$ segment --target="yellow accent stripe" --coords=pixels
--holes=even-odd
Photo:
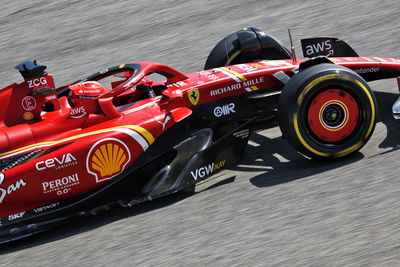
[[[241,74],[230,69],[225,67],[221,67],[220,69],[222,69],[236,76],[237,77],[243,82],[247,81],[247,78]],[[259,90],[260,89],[256,86],[250,86],[251,89],[255,91],[255,90]]]
[[[225,67],[222,67],[220,68],[231,73],[232,74],[233,74],[237,77],[244,82],[245,81],[247,81],[247,78],[241,74],[230,69]]]
[[[244,76],[240,74],[239,74],[236,76],[244,82],[247,81],[247,78]]]
[[[144,128],[140,126],[134,125],[124,125],[126,126],[116,127],[114,128],[122,128],[120,127],[128,128],[132,129],[138,132],[147,140],[149,144],[152,144],[155,140],[153,136],[149,131]]]
[[[125,64],[121,64],[120,66],[119,64],[119,68],[124,68],[125,66]]]
[[[322,76],[314,80],[307,85],[303,91],[299,96],[297,100],[298,106],[303,102],[304,97],[314,86],[323,81],[330,79],[342,78],[354,82],[363,89],[368,98],[370,102],[371,108],[371,122],[368,130],[366,135],[365,135],[364,139],[368,137],[371,133],[374,126],[375,118],[376,114],[374,103],[372,96],[366,87],[359,81],[347,75],[339,74],[330,74],[328,75]],[[300,141],[308,150],[317,155],[325,157],[329,156],[329,154],[318,151],[309,146],[302,137],[298,127],[297,112],[294,116],[294,126],[296,134]],[[335,157],[341,157],[351,153],[355,151],[360,148],[364,144],[362,139],[361,141],[350,147],[334,154]]]
[[[243,82],[247,81],[247,78],[241,74],[230,69],[225,67],[221,67],[220,69],[222,69],[236,76],[237,77]],[[251,89],[255,91],[255,90],[259,90],[260,89],[256,86],[250,86]]]
[[[43,142],[34,144],[9,151],[0,154],[0,157],[3,156],[32,148],[42,146],[46,146],[58,143],[60,143],[83,137],[100,133],[107,131],[110,131],[122,128],[128,128],[134,130],[138,132],[146,139],[149,144],[152,144],[155,140],[152,134],[141,126],[133,125],[124,125],[122,126],[114,127],[90,132],[77,135],[69,137],[54,141]]]

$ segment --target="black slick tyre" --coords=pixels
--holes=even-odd
[[[300,71],[294,75],[284,87],[279,99],[278,110],[278,122],[284,138],[297,150],[304,155],[317,159],[324,159],[341,158],[352,154],[358,151],[367,143],[373,132],[376,122],[376,100],[372,91],[364,79],[356,73],[347,68],[333,64],[319,64]]]

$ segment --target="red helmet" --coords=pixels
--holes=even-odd
[[[103,87],[101,84],[95,81],[84,81],[86,82],[82,82],[69,86],[70,90],[74,93],[72,94],[76,96],[79,98],[94,98],[107,92],[108,88]]]

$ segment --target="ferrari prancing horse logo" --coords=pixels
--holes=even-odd
[[[197,105],[199,101],[200,97],[200,93],[198,89],[196,87],[195,89],[191,89],[188,93],[188,98],[190,102],[194,105]]]

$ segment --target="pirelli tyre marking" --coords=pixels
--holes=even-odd
[[[363,144],[365,139],[369,137],[374,127],[375,118],[376,114],[373,98],[368,89],[359,81],[347,75],[341,74],[329,74],[317,78],[311,82],[307,85],[299,96],[297,102],[299,107],[302,103],[306,94],[313,88],[320,83],[328,80],[339,79],[351,81],[351,82],[356,84],[359,88],[363,90],[365,94],[368,98],[371,109],[371,121],[368,130],[363,139],[358,142],[350,147],[347,148],[334,154],[335,157],[341,157],[351,153],[359,149]],[[322,157],[327,157],[332,155],[327,153],[319,151],[309,145],[305,140],[300,132],[299,127],[298,113],[296,112],[293,116],[294,127],[296,135],[302,144],[306,148],[313,153]]]
[[[227,61],[226,60],[225,66],[231,65],[231,63],[237,56],[241,54],[241,51],[239,50],[237,51],[231,55]]]

